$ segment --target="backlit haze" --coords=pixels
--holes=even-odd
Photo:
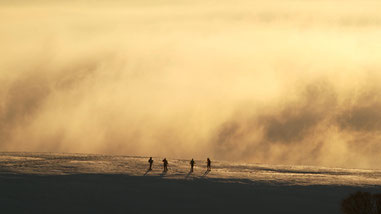
[[[155,156],[171,158],[207,158],[257,163],[314,165],[359,168],[381,168],[381,1],[320,1],[316,0],[284,1],[218,1],[152,0],[108,1],[104,0],[70,1],[1,0],[0,5],[0,151],[68,152]]]

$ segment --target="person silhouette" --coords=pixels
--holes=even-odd
[[[149,163],[149,169],[147,170],[152,170],[153,160],[151,156],[148,161]]]
[[[168,160],[167,162],[166,158],[163,159],[163,164],[164,170],[162,171],[167,172],[168,170],[167,165],[168,167]]]
[[[211,162],[209,158],[207,158],[207,171],[211,171]]]
[[[192,159],[190,162],[191,167],[190,172],[193,172],[193,170],[195,162],[193,158]]]

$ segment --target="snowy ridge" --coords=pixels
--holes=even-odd
[[[119,156],[105,155],[81,154],[45,153],[2,152],[0,155],[0,173],[30,174],[43,175],[62,175],[85,174],[123,174],[131,176],[159,176],[165,179],[221,179],[227,182],[234,181],[276,183],[286,185],[335,185],[358,186],[377,186],[381,185],[381,170],[351,169],[319,167],[313,166],[299,166],[231,163],[224,161],[212,161],[212,170],[209,174],[205,175],[206,167],[206,160],[195,160],[196,164],[193,173],[189,173],[189,160],[169,159],[169,170],[165,175],[162,171],[162,158],[154,158],[154,166],[152,171],[147,171],[148,165],[148,157]]]

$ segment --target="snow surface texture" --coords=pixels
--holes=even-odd
[[[148,171],[148,157],[92,155],[83,154],[31,153],[8,153],[0,153],[0,201],[1,213],[162,213],[340,213],[340,201],[357,190],[375,192],[380,191],[381,181],[381,170],[347,169],[310,166],[296,166],[253,164],[243,164],[212,160],[212,171],[206,175],[206,160],[197,160],[193,173],[189,173],[189,160],[172,160],[168,158],[169,164],[169,170],[166,174],[162,172],[162,158],[154,157],[153,171]]]

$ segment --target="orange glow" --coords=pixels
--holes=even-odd
[[[285,164],[307,164],[333,166],[379,168],[381,147],[381,72],[381,1],[243,1],[237,4],[230,1],[134,1],[109,3],[105,1],[26,1],[2,1],[0,8],[0,151],[40,151],[98,153],[197,158],[211,157],[215,159]]]

